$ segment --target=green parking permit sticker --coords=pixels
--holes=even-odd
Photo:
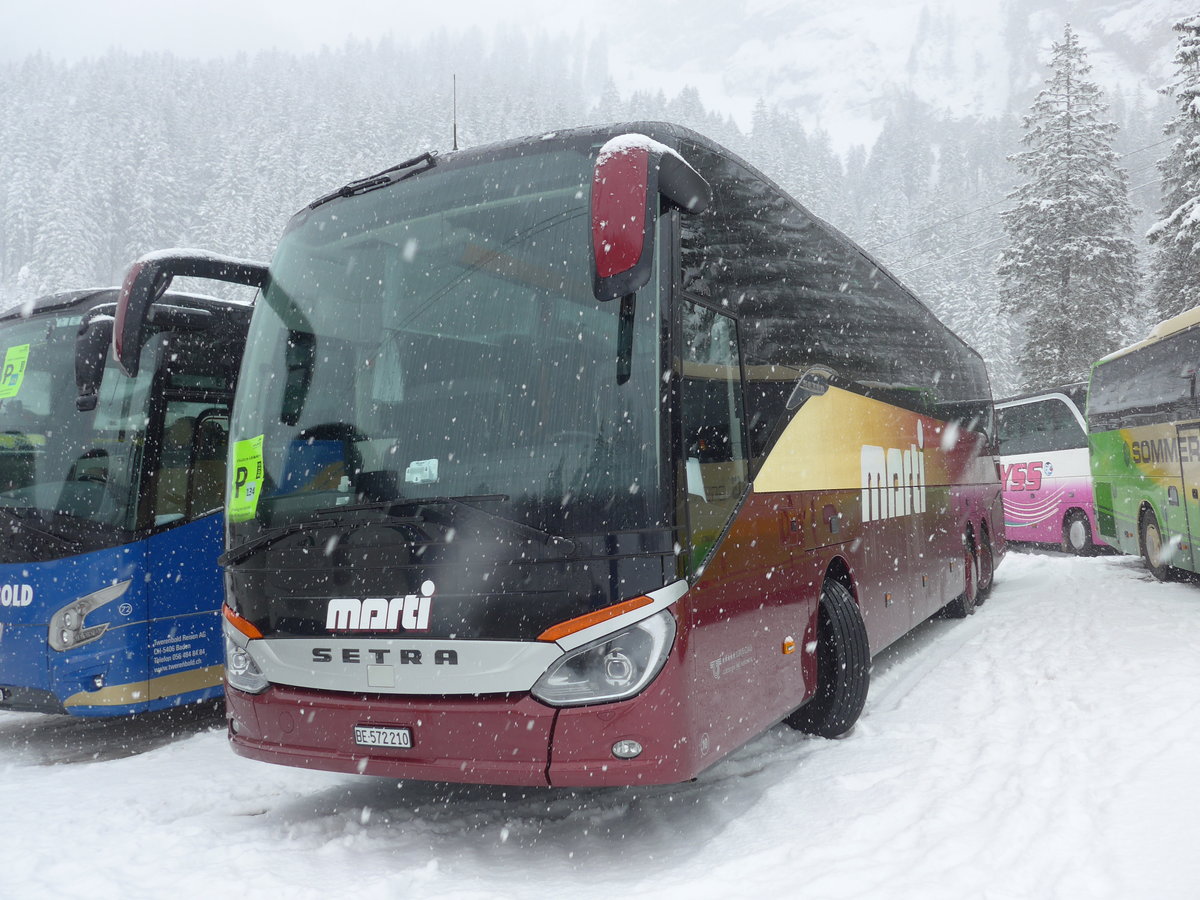
[[[11,347],[6,351],[3,363],[2,374],[0,378],[0,399],[15,397],[20,390],[25,372],[30,348],[30,344],[24,344]]]
[[[253,518],[256,512],[264,473],[262,453],[264,434],[254,438],[235,442],[233,454],[232,480],[228,500],[228,515],[233,522],[242,522]]]

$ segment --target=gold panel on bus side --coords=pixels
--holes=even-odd
[[[950,483],[946,454],[941,451],[943,425],[925,416],[831,386],[825,394],[806,399],[769,453],[754,482],[754,492],[858,490],[881,486],[874,482],[881,457],[890,495],[884,503],[912,503],[898,492],[903,488],[927,485],[944,485]]]

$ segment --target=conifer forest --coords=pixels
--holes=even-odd
[[[604,40],[472,31],[408,42],[390,37],[305,55],[278,51],[201,62],[172,53],[108,53],[70,64],[37,55],[0,66],[0,162],[7,177],[0,199],[0,306],[7,308],[49,292],[115,283],[138,255],[166,247],[201,247],[242,257],[268,259],[290,214],[330,189],[428,150],[450,150],[455,107],[460,147],[608,120],[666,119],[694,128],[732,149],[869,251],[986,358],[996,396],[1084,378],[1092,361],[1141,337],[1152,324],[1200,302],[1200,15],[1175,23],[1173,79],[1152,103],[1111,95],[1100,88],[1088,48],[1070,25],[1031,62],[1038,88],[1022,111],[992,118],[956,117],[909,96],[892,96],[877,137],[870,145],[837,146],[830,134],[790,109],[759,101],[747,126],[709,106],[699,88],[622,92],[612,77]]]

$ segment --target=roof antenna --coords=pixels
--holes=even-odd
[[[457,101],[456,78],[456,74],[452,74],[452,137],[453,145],[452,150],[458,151],[457,134]]]

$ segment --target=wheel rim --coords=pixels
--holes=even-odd
[[[1077,518],[1070,523],[1068,531],[1070,544],[1073,550],[1078,551],[1082,550],[1086,543],[1086,530],[1084,522]]]
[[[1147,558],[1152,567],[1158,567],[1162,565],[1162,542],[1160,533],[1155,523],[1147,523],[1145,530],[1145,538],[1144,540]]]

